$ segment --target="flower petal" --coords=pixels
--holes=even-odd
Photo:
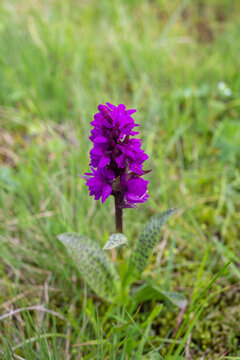
[[[105,185],[103,189],[102,196],[102,202],[103,204],[110,195],[111,195],[112,191],[112,187],[109,185]]]

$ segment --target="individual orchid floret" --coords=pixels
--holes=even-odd
[[[115,160],[119,168],[124,168],[127,162],[130,171],[133,171],[141,175],[143,174],[143,169],[142,171],[143,163],[148,159],[148,155],[141,149],[141,140],[132,138],[130,140],[128,135],[124,140],[122,144],[117,144],[116,146],[120,153],[120,154]]]
[[[104,168],[100,168],[96,169],[92,168],[92,173],[85,173],[86,176],[84,177],[87,181],[86,184],[88,187],[90,192],[90,196],[94,196],[96,200],[100,200],[98,199],[102,198],[102,203],[106,202],[105,201],[109,196],[112,192],[112,185],[111,185],[115,177],[115,175],[113,171],[106,167]]]
[[[121,177],[121,194],[123,198],[122,197],[121,206],[122,208],[133,207],[131,208],[136,208],[135,204],[146,202],[149,196],[147,193],[147,186],[149,182],[145,180],[138,176],[135,176],[133,172],[132,174],[126,174]]]

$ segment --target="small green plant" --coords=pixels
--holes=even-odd
[[[123,227],[122,212],[124,208],[136,208],[136,204],[144,202],[148,199],[147,187],[148,181],[141,178],[150,171],[143,171],[143,163],[148,157],[141,148],[141,140],[129,137],[139,134],[132,130],[136,125],[131,115],[136,110],[126,110],[125,105],[113,106],[107,102],[107,106],[99,105],[100,112],[95,115],[92,124],[94,126],[90,140],[95,144],[90,153],[92,173],[85,173],[82,177],[87,180],[86,184],[89,188],[90,195],[94,195],[96,201],[102,198],[103,203],[111,194],[115,200],[115,211],[116,233],[111,235],[102,250],[97,243],[82,235],[71,233],[65,233],[58,236],[59,240],[65,245],[70,255],[74,260],[81,274],[91,289],[100,297],[109,302],[116,302],[126,304],[131,300],[134,305],[152,299],[169,301],[180,308],[186,305],[186,299],[180,294],[162,290],[150,281],[146,282],[137,288],[131,298],[129,294],[133,283],[140,279],[142,273],[147,265],[153,249],[156,244],[160,230],[169,218],[175,213],[176,209],[171,209],[151,217],[143,227],[138,238],[133,247],[128,264],[123,263],[119,273],[105,252],[121,246],[127,243],[127,239],[123,234]]]

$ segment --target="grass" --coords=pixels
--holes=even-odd
[[[0,5],[0,249],[0,359],[109,359],[113,360],[134,359],[240,359],[239,267],[240,263],[240,201],[239,140],[240,136],[239,59],[240,4],[238,0],[152,1],[66,1],[27,1],[3,0]],[[150,158],[147,166],[153,170],[148,176],[150,197],[147,203],[134,210],[125,211],[124,224],[125,234],[132,244],[143,222],[150,216],[171,206],[181,209],[167,226],[153,255],[151,262],[144,275],[166,290],[180,291],[190,300],[185,312],[153,300],[130,312],[121,306],[102,303],[85,285],[55,236],[65,231],[75,231],[91,237],[103,245],[109,234],[113,232],[113,204],[110,199],[103,206],[89,197],[87,189],[77,175],[88,169],[88,160],[90,122],[98,104],[107,101],[138,109],[135,119],[140,124],[144,147]],[[124,259],[129,257],[129,251],[126,247]]]

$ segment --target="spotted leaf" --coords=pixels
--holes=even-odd
[[[156,215],[149,219],[147,223],[143,228],[141,232],[139,237],[135,243],[130,259],[128,275],[134,274],[134,276],[139,276],[146,267],[153,248],[156,244],[158,237],[160,231],[162,227],[171,216],[175,213],[176,209],[170,209],[162,213]]]
[[[127,239],[123,234],[119,233],[113,233],[109,238],[103,248],[105,250],[109,250],[120,246],[127,243]]]
[[[97,243],[84,236],[73,233],[66,233],[58,235],[58,239],[65,245],[69,254],[73,259],[84,279],[92,290],[99,296],[104,299],[110,302],[119,294],[120,280],[113,263],[109,259],[105,253]]]

